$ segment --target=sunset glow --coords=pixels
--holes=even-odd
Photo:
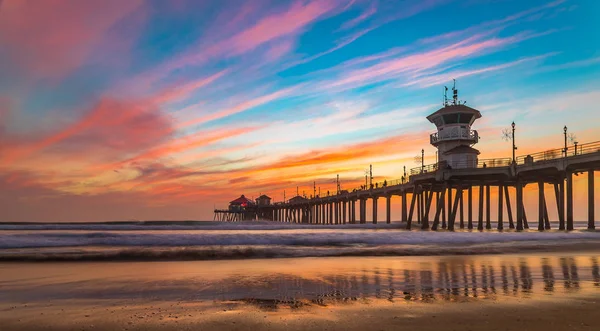
[[[502,130],[516,122],[518,155],[562,147],[564,125],[579,143],[600,141],[597,118],[600,95],[600,29],[596,26],[600,2],[589,0],[525,1],[447,0],[373,1],[350,0],[238,1],[0,0],[0,221],[106,221],[136,219],[213,219],[213,206],[222,207],[242,194],[252,198],[267,193],[276,203],[297,193],[313,194],[313,183],[323,194],[336,189],[335,178],[339,174],[343,189],[359,188],[371,163],[375,182],[398,180],[404,171],[419,166],[414,159],[425,149],[425,164],[435,163],[435,149],[428,140],[435,127],[424,118],[442,106],[443,87],[456,79],[461,98],[483,115],[474,125],[481,138],[477,146],[483,159],[511,157],[511,143],[502,140]],[[575,202],[585,201],[576,191]],[[533,196],[525,202],[536,204]]]

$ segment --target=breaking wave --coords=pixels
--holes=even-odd
[[[541,232],[533,230],[518,232],[513,230],[499,231],[409,231],[402,229],[403,224],[353,224],[327,226],[261,222],[224,223],[220,222],[130,222],[126,223],[16,224],[0,224],[0,261],[78,261],[149,260],[188,260],[330,256],[389,256],[516,253],[526,250],[551,251],[569,246],[589,250],[600,250],[600,232],[583,230],[568,232],[554,230]]]

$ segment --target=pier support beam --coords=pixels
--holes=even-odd
[[[446,200],[442,201],[441,212],[441,218],[442,224],[445,224],[446,222],[446,212],[445,201]],[[435,195],[436,203],[436,213],[437,211],[437,204],[440,200],[440,192],[436,192],[436,197]]]
[[[462,188],[459,186],[456,191],[452,208],[450,210],[450,215],[448,223],[448,229],[452,231],[454,231],[455,227],[455,222],[460,200],[462,200]],[[449,189],[448,193],[451,193],[450,189]]]
[[[480,184],[479,189],[479,201],[478,220],[478,230],[483,230],[483,226],[484,198],[484,186]]]
[[[360,201],[359,206],[360,224],[365,224],[366,222],[366,200],[362,198],[358,201]]]
[[[594,195],[594,170],[589,170],[588,173],[588,229],[593,230],[591,229],[595,229],[595,207],[594,200],[595,202]]]
[[[348,205],[346,201],[343,201],[342,204],[343,204],[342,209],[342,223],[345,224],[346,224],[347,220],[347,209]]]
[[[544,214],[545,230],[549,230],[551,229],[551,225],[550,225],[548,212],[547,207],[547,203],[545,199],[544,202]]]
[[[573,208],[573,179],[572,172],[567,171],[566,194],[567,195],[566,208],[567,213],[566,217],[567,225],[566,223],[567,229],[569,231],[574,229]]]
[[[407,201],[406,192],[403,192],[401,196],[402,202],[401,221],[404,222],[402,223],[407,222]]]
[[[428,229],[430,228],[429,219],[429,213],[431,205],[431,203],[433,199],[433,188],[430,188],[430,189],[429,193],[425,195],[426,197],[422,225],[422,229]]]
[[[391,196],[389,195],[387,196],[386,197],[386,223],[389,224],[391,223]]]
[[[506,201],[507,212],[509,221],[509,229],[513,229],[515,228],[512,211],[510,197],[509,193],[508,186],[504,186],[504,193]]]
[[[421,224],[422,218],[422,211],[421,204],[422,196],[423,196],[421,192],[417,193],[417,201],[416,199],[417,207],[417,223],[420,224]]]
[[[354,224],[356,223],[356,216],[355,214],[356,208],[355,204],[356,200],[351,200],[351,223]]]
[[[488,229],[488,230],[492,228],[491,223],[491,200],[490,195],[491,188],[490,190],[490,185],[486,185],[486,229]]]
[[[523,200],[523,189],[521,181],[517,181],[516,186],[516,200],[517,214],[517,230],[520,231],[524,229],[523,224],[523,215],[524,211]]]
[[[562,179],[558,186],[560,196],[557,196],[558,201],[557,202],[559,205],[558,210],[559,208],[559,230],[565,230],[566,228],[565,215],[565,181],[566,180]]]
[[[445,197],[447,189],[443,189],[436,203],[436,212],[434,216],[434,219],[433,224],[431,228],[433,230],[437,230],[440,220],[441,213],[443,209],[445,206],[445,201],[446,201]]]
[[[451,216],[453,210],[452,195],[452,184],[450,183],[448,183],[447,194],[448,205],[447,212],[448,218],[448,223],[450,222]],[[442,218],[442,228],[445,229],[447,228],[446,219]]]
[[[332,202],[330,202],[329,205],[329,211],[328,220],[328,224],[333,224],[334,218],[334,212],[333,207],[334,203]]]
[[[459,225],[460,229],[464,229],[464,201],[463,196],[464,191],[461,186],[459,198],[460,198],[460,207],[459,205],[460,211],[460,223]]]
[[[499,185],[498,188],[498,210],[497,229],[499,230],[503,230],[503,185]]]
[[[539,190],[538,199],[538,230],[543,232],[544,228],[544,224],[545,204],[544,185],[544,181],[538,181],[538,192]]]
[[[377,224],[377,204],[378,198],[379,197],[375,196],[372,198],[373,202],[373,211],[372,213],[373,217],[372,222],[373,224]]]
[[[410,210],[408,215],[406,229],[409,230],[411,229],[413,214],[415,206],[417,196],[416,191],[416,187],[413,187],[413,190],[411,199]]]
[[[473,229],[473,219],[472,192],[472,186],[469,186],[468,191],[467,205],[468,213],[468,229]]]

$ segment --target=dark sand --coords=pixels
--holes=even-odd
[[[105,306],[98,305],[54,306],[35,306],[0,307],[0,330],[11,330],[255,330],[436,330],[598,330],[600,323],[600,303],[597,298],[581,298],[557,301],[496,303],[492,302],[441,303],[419,303],[381,306],[364,304],[345,307],[308,307],[267,310],[248,305],[235,305],[216,310],[214,305],[172,303],[149,307],[151,301],[142,306],[129,304]]]

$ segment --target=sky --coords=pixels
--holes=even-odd
[[[313,182],[322,193],[335,190],[335,176],[340,175],[342,189],[352,189],[364,183],[365,170],[372,164],[374,181],[399,179],[405,168],[419,167],[414,158],[424,149],[426,163],[435,163],[435,148],[429,144],[429,136],[436,128],[424,118],[442,106],[443,88],[456,79],[460,99],[483,113],[473,126],[480,134],[480,159],[511,157],[511,143],[502,140],[502,131],[515,121],[518,155],[562,147],[564,125],[579,143],[600,141],[596,117],[600,95],[600,32],[596,21],[600,13],[600,2],[593,0],[396,0],[195,1],[91,0],[0,0],[0,221],[105,221],[143,219],[212,219],[213,207],[223,207],[241,194],[254,198],[264,193],[279,201],[297,194],[313,195]]]

